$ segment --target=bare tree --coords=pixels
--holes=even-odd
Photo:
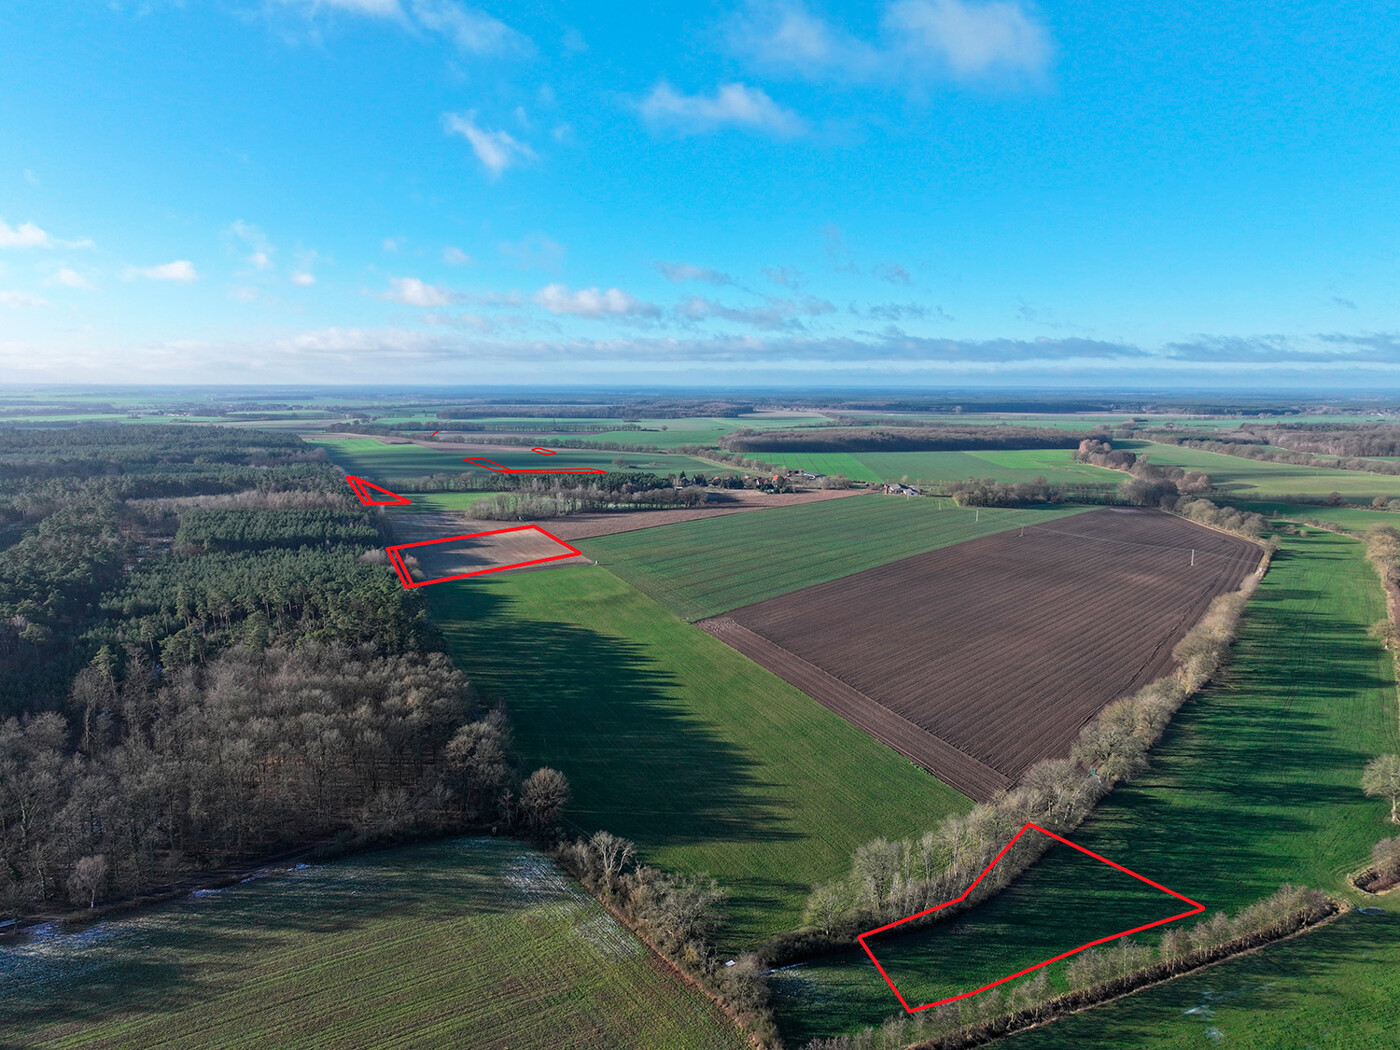
[[[564,773],[549,767],[541,767],[530,774],[522,786],[520,804],[528,822],[538,831],[554,822],[559,813],[570,797],[570,788]]]
[[[89,909],[95,906],[96,897],[105,884],[108,873],[108,862],[103,854],[82,857],[76,864],[68,880],[69,895],[77,902],[85,897],[89,900]]]
[[[1367,796],[1388,798],[1391,804],[1391,822],[1400,824],[1400,755],[1385,754],[1368,763],[1364,770],[1361,781],[1362,790]]]

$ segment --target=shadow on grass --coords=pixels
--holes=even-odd
[[[477,586],[447,584],[429,598],[449,647],[486,701],[504,700],[510,713],[525,770],[543,763],[559,767],[570,779],[574,797],[565,814],[583,830],[606,829],[652,847],[679,846],[716,840],[768,842],[797,836],[784,828],[785,818],[765,800],[767,784],[759,763],[722,738],[690,711],[682,692],[686,684],[649,654],[646,646],[577,625],[515,614],[516,600]]]

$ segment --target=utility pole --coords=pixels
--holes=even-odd
[[[1195,561],[1195,552],[1194,548],[1191,551],[1191,558],[1190,565],[1194,567]]]

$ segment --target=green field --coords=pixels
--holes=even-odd
[[[1241,509],[1260,513],[1271,519],[1297,522],[1315,520],[1361,534],[1374,525],[1383,525],[1400,528],[1400,514],[1391,512],[1346,506],[1336,507],[1312,504],[1295,504],[1233,500],[1231,504]]]
[[[1392,832],[1385,803],[1363,797],[1357,785],[1363,764],[1378,753],[1400,749],[1393,659],[1366,630],[1385,615],[1380,586],[1357,541],[1313,530],[1305,537],[1286,540],[1249,608],[1230,668],[1220,683],[1180,712],[1155,752],[1151,769],[1113,794],[1071,839],[1217,910],[1232,910],[1270,894],[1285,881],[1352,896],[1344,876],[1363,866],[1375,841]],[[962,947],[977,936],[1013,928],[1023,947],[1003,958],[1009,972],[1068,948],[1065,931],[1080,929],[1085,911],[1119,923],[1139,912],[1130,895],[1115,894],[1085,903],[1075,852],[1060,847],[1005,892],[961,921],[968,934],[949,926],[910,936],[894,950],[910,979],[941,987],[976,978],[986,971],[978,955]],[[784,1018],[789,1031],[806,1037],[831,1031],[814,1025],[876,1024],[897,1005],[869,963],[853,955],[802,968],[789,976]]]
[[[1325,496],[1335,491],[1351,502],[1369,502],[1376,496],[1400,498],[1400,476],[1261,461],[1203,451],[1185,447],[1142,441],[1122,441],[1114,445],[1150,457],[1151,462],[1161,465],[1175,465],[1208,473],[1220,494],[1233,499],[1265,501],[1289,494]]]
[[[1018,1050],[1076,1050],[1088,1046],[1151,1048],[1158,1050],[1190,1050],[1217,1045],[1254,1050],[1285,1050],[1332,1047],[1348,1050],[1392,1050],[1400,1027],[1400,915],[1390,912],[1379,915],[1352,914],[1323,929],[1085,1013],[1074,1015],[997,1044]]]
[[[391,505],[384,508],[388,513],[395,516],[420,512],[466,512],[475,503],[488,497],[503,494],[498,492],[435,492],[427,493],[408,491],[397,492],[412,501],[410,505]]]
[[[707,871],[733,892],[733,920],[722,937],[727,948],[754,947],[767,935],[797,925],[810,885],[845,871],[854,847],[878,835],[905,835],[932,825],[944,814],[969,809],[968,800],[718,640],[686,624],[601,567],[580,566],[436,585],[423,591],[449,650],[487,701],[505,700],[515,728],[515,746],[526,768],[548,763],[570,778],[575,798],[564,814],[573,828],[587,833],[602,827],[638,842],[647,860],[671,870]]]
[[[956,508],[951,501],[870,494],[829,501],[698,520],[579,542],[582,551],[679,615],[693,621],[795,590],[974,538],[1083,511],[1080,506],[1010,510]]]
[[[580,1050],[706,1050],[747,1045],[706,999],[678,980],[592,898],[582,892],[544,856],[510,840],[457,839],[355,857],[254,880],[64,934],[48,928],[35,940],[0,946],[0,1045],[8,1047],[260,1050],[264,1048],[478,1048],[496,1050],[525,1046],[571,1047]]]
[[[489,473],[481,468],[474,468],[463,461],[464,457],[483,456],[512,469],[551,467],[581,467],[606,470],[643,470],[665,475],[682,472],[692,474],[698,470],[708,475],[728,472],[728,468],[687,456],[680,455],[561,449],[551,456],[538,455],[527,448],[508,451],[437,449],[414,444],[385,444],[373,438],[306,438],[308,443],[324,448],[334,461],[349,472],[379,483],[405,477],[417,477],[434,473]],[[613,461],[620,458],[626,463],[624,467],[617,467]]]

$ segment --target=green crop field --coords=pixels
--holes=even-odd
[[[1326,928],[1084,1013],[1071,1016],[997,1044],[1016,1050],[1075,1050],[1087,1046],[1150,1048],[1157,1050],[1189,1050],[1216,1045],[1253,1050],[1335,1047],[1350,1050],[1392,1050],[1400,1024],[1400,914],[1388,912],[1378,915],[1350,914]]]
[[[762,461],[786,468],[801,470],[833,476],[842,475],[856,481],[878,482],[884,479],[863,463],[863,457],[847,453],[796,452],[792,451],[778,452],[759,452],[741,453]]]
[[[1343,529],[1362,534],[1373,525],[1384,525],[1400,528],[1400,514],[1391,512],[1346,506],[1337,507],[1314,504],[1294,504],[1233,500],[1230,504],[1241,509],[1260,513],[1273,520],[1299,522],[1307,520],[1315,520]]]
[[[510,451],[439,449],[413,444],[385,444],[373,438],[307,438],[308,443],[325,448],[332,460],[349,472],[379,483],[405,477],[416,477],[434,473],[488,473],[482,468],[475,468],[463,461],[465,457],[486,457],[508,468],[581,467],[606,470],[643,470],[665,475],[681,472],[691,474],[698,470],[708,475],[727,473],[729,469],[688,456],[663,454],[561,449],[551,456],[536,454],[525,448]],[[626,466],[618,467],[614,461],[621,458]]]
[[[412,501],[410,505],[391,505],[384,508],[391,515],[408,514],[427,511],[436,512],[452,511],[461,512],[469,510],[472,505],[482,499],[502,493],[495,492],[437,492],[425,493],[394,490]]]
[[[570,1047],[579,1050],[706,1050],[747,1045],[705,998],[678,980],[592,898],[581,892],[544,856],[510,840],[459,839],[359,856],[255,880],[68,933],[47,929],[37,939],[0,946],[0,1044],[10,1047],[260,1050],[264,1048],[508,1048],[524,1046]]]
[[[1122,441],[1115,445],[1150,457],[1151,462],[1161,465],[1175,465],[1208,473],[1220,494],[1232,499],[1267,500],[1290,494],[1309,495],[1326,495],[1335,491],[1351,502],[1368,502],[1376,496],[1400,498],[1400,476],[1253,460],[1177,446],[1141,441]]]
[[[1381,588],[1357,540],[1311,530],[1306,536],[1286,540],[1250,606],[1230,668],[1220,683],[1181,711],[1154,753],[1152,767],[1133,783],[1121,786],[1072,837],[1075,842],[1218,910],[1235,910],[1292,881],[1336,894],[1348,893],[1345,875],[1363,866],[1375,841],[1392,832],[1385,803],[1363,797],[1358,785],[1361,768],[1376,754],[1400,749],[1393,660],[1367,629],[1385,615]],[[1059,847],[1008,890],[957,924],[906,937],[894,950],[910,980],[944,986],[974,980],[984,972],[977,954],[963,947],[971,938],[1014,927],[1024,948],[1004,957],[1009,972],[1074,946],[1086,910],[1134,927],[1132,896],[1114,893],[1086,903],[1076,852]],[[783,1016],[789,1032],[806,1037],[831,1033],[815,1024],[876,1024],[897,1005],[867,960],[852,954],[789,972]]]
[[[1081,512],[1083,507],[1063,507],[1010,510],[956,508],[950,501],[927,498],[910,499],[874,494],[693,521],[579,542],[580,549],[682,617],[697,620],[795,590],[981,536]]]
[[[601,567],[581,566],[435,585],[423,591],[449,650],[487,701],[505,700],[515,726],[515,746],[526,768],[548,763],[568,775],[575,795],[565,814],[573,828],[587,832],[603,828],[637,841],[647,860],[670,870],[707,871],[733,892],[733,920],[721,938],[728,948],[753,947],[768,934],[797,925],[810,884],[843,872],[855,847],[873,836],[910,834],[948,813],[969,809],[968,800],[718,640],[686,624]]]

